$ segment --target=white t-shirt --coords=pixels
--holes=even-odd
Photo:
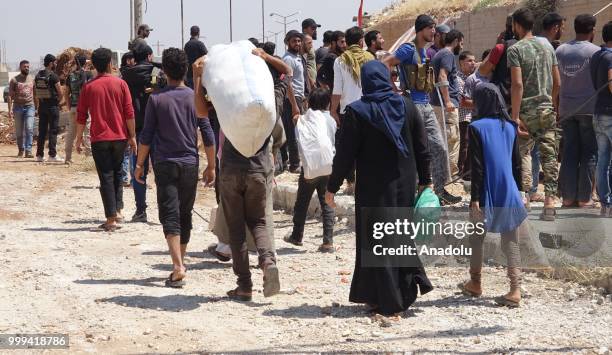
[[[362,98],[362,89],[360,83],[354,79],[348,67],[341,61],[340,57],[335,60],[333,69],[334,71],[334,85],[332,95],[341,95],[340,104],[340,113],[344,113],[347,105]]]

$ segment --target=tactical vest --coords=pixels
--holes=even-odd
[[[49,80],[52,72],[45,69],[38,72],[35,78],[34,83],[34,87],[37,98],[42,100],[57,99],[57,93],[55,88],[50,86]]]
[[[68,78],[68,85],[70,89],[70,94],[71,106],[77,106],[78,102],[83,85],[87,82],[87,74],[84,70],[80,70],[70,74]]]
[[[401,82],[402,90],[421,91],[428,93],[428,94],[434,91],[435,80],[434,69],[429,58],[425,58],[425,63],[422,63],[422,59],[416,46],[414,46],[418,64],[400,64],[401,69],[404,73],[405,82]]]

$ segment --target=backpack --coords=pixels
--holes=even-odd
[[[517,42],[514,38],[510,40],[504,41],[504,50],[499,62],[496,66],[492,76],[491,82],[498,87],[506,103],[507,107],[511,107],[511,79],[510,70],[507,64],[507,51],[509,47],[513,45]]]
[[[70,98],[72,106],[77,106],[78,102],[83,85],[89,80],[88,73],[82,69],[74,72],[69,75],[68,80],[68,85],[70,89]]]
[[[54,87],[51,87],[50,83],[50,79],[52,72],[45,69],[38,72],[34,80],[34,85],[35,93],[37,98],[42,100],[57,99],[57,93]]]
[[[419,52],[414,44],[408,44],[414,46],[418,64],[402,64],[400,68],[404,71],[406,83],[402,83],[402,90],[411,90],[423,91],[429,94],[434,91],[435,77],[433,67],[429,58],[425,58],[425,63],[422,63],[422,59]]]

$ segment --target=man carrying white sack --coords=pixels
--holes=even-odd
[[[221,205],[225,216],[230,237],[230,244],[233,262],[233,269],[238,278],[238,287],[226,293],[230,299],[241,301],[252,301],[252,284],[245,230],[245,223],[253,235],[259,256],[259,264],[264,273],[263,282],[263,292],[265,297],[273,296],[280,291],[280,285],[278,269],[269,234],[266,227],[265,211],[267,190],[272,181],[273,163],[271,157],[269,136],[265,141],[260,149],[252,156],[248,158],[241,154],[226,136],[223,145],[219,181]],[[198,117],[206,117],[208,113],[208,106],[204,97],[202,83],[206,57],[202,57],[193,64],[196,112]]]

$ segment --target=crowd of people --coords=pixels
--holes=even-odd
[[[136,208],[131,222],[147,222],[146,180],[150,167],[154,170],[159,216],[174,269],[166,281],[168,287],[183,287],[187,274],[184,258],[192,229],[192,213],[199,177],[198,130],[201,134],[207,162],[202,178],[206,186],[215,188],[218,205],[214,233],[219,239],[207,251],[223,262],[232,262],[238,286],[227,294],[232,300],[251,301],[253,287],[248,251],[257,251],[263,275],[263,293],[267,298],[280,292],[280,278],[276,260],[271,194],[274,176],[285,171],[299,176],[292,231],[282,241],[302,247],[306,214],[313,192],[318,194],[323,224],[323,238],[319,252],[335,252],[333,241],[335,195],[346,181],[345,194],[355,194],[357,253],[349,301],[368,304],[375,313],[394,314],[406,310],[418,296],[433,289],[423,267],[362,267],[362,207],[413,207],[420,192],[430,187],[445,206],[462,201],[445,188],[452,182],[471,181],[471,217],[486,220],[487,232],[501,233],[503,251],[507,257],[510,291],[495,301],[514,308],[520,304],[520,255],[518,240],[532,201],[545,202],[540,219],[554,222],[559,197],[564,207],[596,208],[599,202],[601,217],[612,217],[612,198],[609,173],[612,144],[612,21],[602,25],[603,47],[595,46],[596,17],[582,14],[574,19],[575,39],[561,45],[566,19],[553,12],[543,17],[541,34],[534,35],[535,14],[523,7],[508,17],[505,29],[483,54],[463,49],[464,34],[424,14],[417,17],[414,26],[415,37],[392,52],[384,51],[384,35],[375,29],[366,33],[360,27],[324,32],[322,48],[313,48],[320,25],[313,18],[302,21],[302,31],[290,30],[285,37],[286,52],[280,57],[275,55],[275,44],[251,38],[254,54],[266,62],[273,80],[277,124],[264,144],[252,157],[243,156],[225,136],[213,105],[202,84],[207,52],[197,26],[191,27],[191,38],[183,49],[165,49],[160,63],[155,63],[146,39],[153,29],[143,24],[123,57],[119,74],[113,73],[110,49],[97,48],[90,57],[76,56],[72,73],[65,79],[54,73],[56,58],[50,54],[44,57],[44,69],[32,78],[27,60],[20,63],[20,74],[10,81],[10,114],[15,117],[18,157],[32,158],[32,133],[35,112],[40,117],[36,159],[43,162],[47,137],[49,161],[61,161],[56,148],[60,107],[66,104],[72,113],[66,141],[66,162],[71,161],[74,139],[76,150],[90,152],[95,162],[106,221],[99,227],[111,232],[121,227],[124,217],[123,187],[132,185]],[[324,121],[320,144],[332,142],[334,156],[330,174],[307,178],[299,138],[300,119]],[[469,237],[474,251],[470,265],[470,279],[458,285],[465,294],[480,297],[484,234]],[[542,167],[544,197],[537,192]],[[65,81],[69,90],[62,91],[61,82]]]

